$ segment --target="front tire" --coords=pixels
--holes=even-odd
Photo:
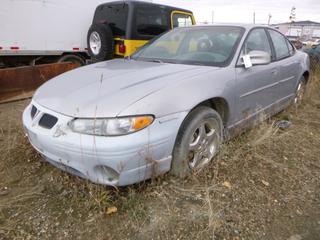
[[[198,171],[207,165],[217,153],[220,147],[222,140],[223,124],[220,115],[215,111],[209,107],[201,106],[193,110],[186,118],[180,128],[176,141],[173,153],[173,157],[171,169],[172,174],[179,177],[185,177],[194,171]]]

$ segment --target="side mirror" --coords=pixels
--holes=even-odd
[[[255,51],[250,51],[248,54],[243,56],[242,58],[245,68],[249,68],[253,66],[254,65],[261,65],[268,64],[271,62],[271,58],[270,54],[264,51],[254,50]]]

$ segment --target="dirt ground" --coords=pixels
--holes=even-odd
[[[314,74],[310,81],[307,99],[299,109],[289,109],[257,127],[228,142],[207,169],[184,180],[180,180],[168,175],[129,187],[117,189],[95,185],[61,171],[44,162],[32,148],[24,136],[21,121],[22,111],[30,100],[0,105],[0,239],[142,239],[225,239],[238,240],[243,239],[316,240],[320,238],[320,80]],[[287,130],[279,130],[274,123],[282,119],[290,120],[292,124]]]

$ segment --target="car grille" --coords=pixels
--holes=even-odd
[[[52,129],[57,122],[58,122],[58,118],[55,117],[49,114],[43,114],[43,115],[40,120],[39,122],[39,126],[40,126],[47,129]]]
[[[31,118],[33,119],[35,116],[37,112],[37,108],[34,106],[32,106],[31,113]]]

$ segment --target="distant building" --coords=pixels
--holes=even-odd
[[[311,21],[296,21],[296,22],[289,23],[291,22],[285,23],[273,24],[272,26],[274,27],[284,34],[289,37],[298,37],[304,39],[320,38],[320,23]]]

